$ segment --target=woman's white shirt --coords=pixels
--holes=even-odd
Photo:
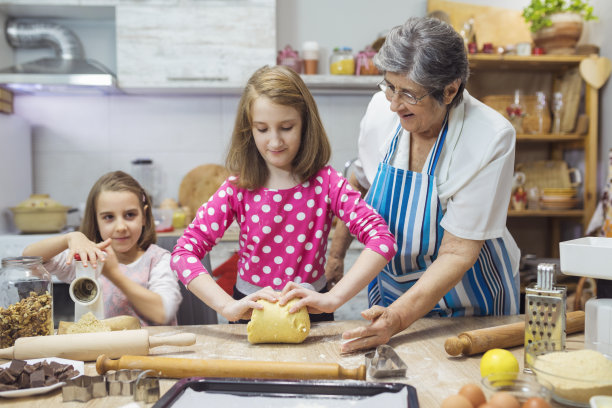
[[[448,133],[435,172],[437,189],[444,215],[441,222],[442,228],[463,239],[482,240],[503,237],[512,259],[513,269],[517,271],[520,252],[506,228],[506,220],[514,168],[515,144],[515,130],[503,116],[474,98],[465,90],[462,102],[450,111]],[[390,104],[383,92],[378,92],[373,97],[361,122],[358,146],[359,158],[355,166],[355,176],[364,187],[369,188],[375,177],[378,165],[384,158],[399,123],[399,117],[389,109]],[[410,132],[402,130],[396,152],[391,162],[392,167],[408,169]]]

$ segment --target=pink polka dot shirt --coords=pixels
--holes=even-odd
[[[334,214],[347,225],[351,233],[370,250],[377,252],[389,261],[397,251],[395,240],[383,218],[370,206],[361,199],[359,192],[353,189],[345,178],[330,166],[326,166],[308,181],[289,189],[279,190],[262,188],[254,190],[239,188],[232,182],[236,177],[229,177],[212,197],[199,208],[194,219],[177,243],[172,254],[171,267],[185,285],[202,273],[208,273],[200,261],[222,237],[225,231],[235,219],[240,229],[239,247],[238,278],[255,287],[271,286],[274,290],[281,290],[288,281],[311,283],[323,280],[328,238]]]

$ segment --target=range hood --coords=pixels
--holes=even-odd
[[[91,91],[105,93],[113,93],[117,91],[115,76],[110,70],[97,61],[86,59],[81,42],[72,31],[58,24],[46,21],[27,19],[13,19],[7,21],[5,32],[8,43],[15,48],[33,48],[52,47],[56,53],[55,58],[45,58],[0,69],[0,84],[5,86],[17,92],[32,92],[87,93]]]

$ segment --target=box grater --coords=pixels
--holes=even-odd
[[[529,356],[535,356],[544,350],[548,351],[563,350],[565,346],[566,326],[566,286],[554,286],[556,265],[548,263],[540,263],[537,267],[537,282],[526,288],[525,305],[525,367],[526,371],[532,363]]]

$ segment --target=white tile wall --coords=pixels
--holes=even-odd
[[[75,206],[84,201],[91,186],[100,175],[113,170],[130,171],[130,161],[136,158],[149,157],[161,168],[165,180],[162,197],[178,198],[178,189],[183,176],[194,167],[207,163],[223,163],[227,146],[233,127],[239,95],[157,96],[114,95],[108,96],[17,96],[15,112],[31,124],[33,131],[33,165],[34,193],[46,193],[66,205]],[[356,156],[357,139],[360,120],[370,99],[369,95],[315,95],[323,122],[327,130],[333,150],[331,164],[340,171],[346,161]]]

